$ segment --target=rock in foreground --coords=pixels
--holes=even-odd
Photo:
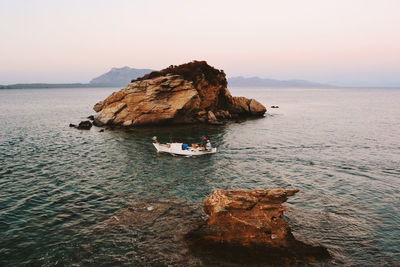
[[[95,124],[100,126],[109,124],[127,126],[152,125],[170,123],[190,123],[205,122],[216,124],[222,120],[240,117],[261,116],[266,112],[266,108],[256,100],[242,97],[232,97],[227,88],[225,73],[210,66],[204,61],[196,61],[178,66],[172,66],[160,71],[155,71],[131,82],[126,88],[112,94],[103,101],[99,102],[93,108],[97,113],[94,118]]]
[[[218,254],[222,257],[231,258],[236,261],[244,261],[253,260],[257,262],[266,261],[278,263],[282,260],[292,263],[324,258],[329,258],[329,254],[325,247],[308,245],[296,240],[292,234],[290,228],[282,217],[283,211],[288,210],[282,204],[289,196],[293,196],[299,190],[270,189],[272,190],[235,190],[231,191],[221,190],[215,190],[203,201],[204,211],[209,217],[206,223],[187,235],[189,242],[194,250],[198,250],[200,254]]]
[[[287,247],[291,237],[289,227],[281,217],[286,208],[281,204],[286,201],[288,196],[292,196],[299,190],[291,190],[273,189],[271,190],[254,190],[250,191],[238,190],[234,191],[218,190],[214,190],[203,202],[205,212],[210,216],[207,225],[209,233],[216,232],[214,234],[203,237],[217,243],[223,242],[235,244],[243,246],[248,246],[256,244],[266,245],[270,247]]]
[[[244,231],[251,233],[246,223],[256,225],[256,218],[260,222],[269,218],[251,217],[251,210],[257,211],[260,206],[252,201],[258,199],[266,207],[264,202],[259,198],[259,194],[252,191],[223,191],[236,196],[226,197],[221,194],[215,195],[215,191],[204,201],[205,207],[198,203],[191,203],[177,199],[166,199],[161,196],[157,199],[148,199],[137,196],[133,196],[131,203],[109,215],[108,219],[101,221],[94,225],[90,234],[103,242],[108,243],[117,248],[119,265],[142,266],[279,266],[291,266],[305,264],[314,260],[323,260],[318,263],[323,263],[328,254],[325,248],[307,245],[286,236],[288,247],[280,248],[266,249],[267,245],[261,242],[259,246],[251,245],[244,245],[239,236]],[[212,227],[209,221],[216,216],[205,216],[204,211],[222,214],[224,210],[217,210],[226,206],[226,218],[234,214],[239,217],[230,220],[246,220],[242,223],[220,224],[216,220]],[[213,238],[223,226],[226,230],[239,231],[236,245]],[[94,248],[92,253],[102,255],[83,255],[87,260],[102,259],[104,251],[99,251]],[[271,198],[269,204],[281,208],[280,201],[286,196],[282,195],[276,202]],[[270,195],[279,195],[281,191],[271,190]],[[115,265],[115,261],[101,263],[104,265]],[[246,217],[240,215],[241,212],[245,213]],[[244,229],[237,229],[241,224]],[[277,228],[272,227],[272,231],[277,231]],[[227,233],[223,238],[232,235]],[[262,230],[266,230],[265,226],[261,226]],[[254,200],[245,200],[249,197]],[[249,235],[247,240],[253,238]],[[93,265],[93,261],[87,261]],[[234,192],[244,192],[238,194]],[[211,203],[221,203],[216,205]],[[292,193],[286,193],[287,196]]]

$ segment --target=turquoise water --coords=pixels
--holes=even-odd
[[[89,131],[81,131],[68,127],[68,123],[77,123],[92,113],[92,106],[115,90],[111,88],[42,89],[0,90],[0,266],[41,265],[45,266],[82,264],[103,265],[152,265],[150,258],[157,258],[162,264],[191,265],[184,260],[194,257],[188,252],[182,254],[179,262],[170,257],[174,241],[166,239],[162,240],[142,230],[100,233],[94,230],[121,209],[135,202],[152,202],[160,200],[175,200],[200,207],[202,199],[214,189],[245,189],[278,187],[299,188],[300,192],[287,203],[291,210],[285,214],[296,237],[304,242],[326,246],[333,256],[333,260],[316,265],[400,266],[400,89],[230,89],[233,95],[254,97],[266,106],[279,105],[280,109],[269,109],[265,118],[218,126],[188,126],[136,129],[132,131],[100,131],[95,126]],[[157,154],[150,141],[155,134],[160,142],[181,141],[187,143],[198,142],[201,135],[208,135],[220,152],[211,156],[188,158]],[[174,216],[176,221],[185,220],[190,213],[182,213]]]

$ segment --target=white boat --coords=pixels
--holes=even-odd
[[[152,138],[155,142],[153,144],[156,149],[158,153],[167,153],[175,155],[188,156],[195,156],[209,154],[213,154],[217,152],[217,148],[205,149],[204,147],[194,146],[188,146],[187,144],[179,143],[173,143],[161,144],[157,142],[156,138]]]

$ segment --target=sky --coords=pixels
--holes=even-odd
[[[400,86],[400,0],[248,0],[244,1],[226,0],[181,0],[112,0],[0,0],[0,84],[43,82],[54,83],[85,82],[108,71],[113,67],[124,67],[161,69],[171,65],[177,65],[194,60],[205,60],[212,66],[224,70],[228,77],[238,76],[280,79],[300,79],[346,86]]]

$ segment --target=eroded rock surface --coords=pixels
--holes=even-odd
[[[261,116],[266,112],[266,108],[256,100],[243,97],[232,97],[227,88],[225,73],[210,66],[204,61],[196,61],[178,66],[172,66],[160,71],[156,71],[134,80],[123,89],[113,93],[103,101],[98,102],[93,109],[99,113],[94,116],[94,123],[99,126],[108,124],[126,126],[135,126],[152,124],[175,123],[189,123],[204,122],[215,123],[235,117]]]
[[[293,263],[325,258],[329,258],[329,254],[325,247],[308,245],[296,240],[292,234],[290,228],[282,217],[283,212],[288,209],[281,204],[300,190],[294,189],[289,190],[277,189],[269,190],[215,190],[203,200],[204,211],[209,217],[206,223],[188,234],[187,237],[193,249],[201,254],[217,254],[222,257],[228,257],[236,261],[251,261],[260,262],[265,261],[278,264]]]
[[[249,191],[239,190],[228,191],[224,190],[214,190],[203,202],[205,212],[209,215],[207,226],[210,233],[203,238],[216,242],[232,243],[244,246],[248,246],[252,244],[260,244],[267,245],[271,247],[286,247],[291,237],[289,227],[281,217],[286,208],[281,204],[286,201],[288,196],[294,195],[299,190],[270,189],[272,190],[253,190]]]
[[[118,210],[103,221],[94,226],[88,234],[92,236],[101,236],[101,241],[117,246],[116,260],[122,265],[148,266],[290,266],[306,264],[317,261],[322,264],[329,260],[329,254],[325,248],[308,245],[298,241],[291,235],[290,229],[280,216],[285,208],[281,205],[287,197],[294,194],[297,190],[274,189],[270,190],[232,191],[215,190],[203,201],[203,205],[175,199],[162,199],[154,200],[137,198],[130,204]],[[103,254],[103,251],[96,251],[95,245],[88,244],[83,256],[87,261],[81,262],[94,263],[90,261]],[[101,262],[105,265],[115,265],[114,257]]]

